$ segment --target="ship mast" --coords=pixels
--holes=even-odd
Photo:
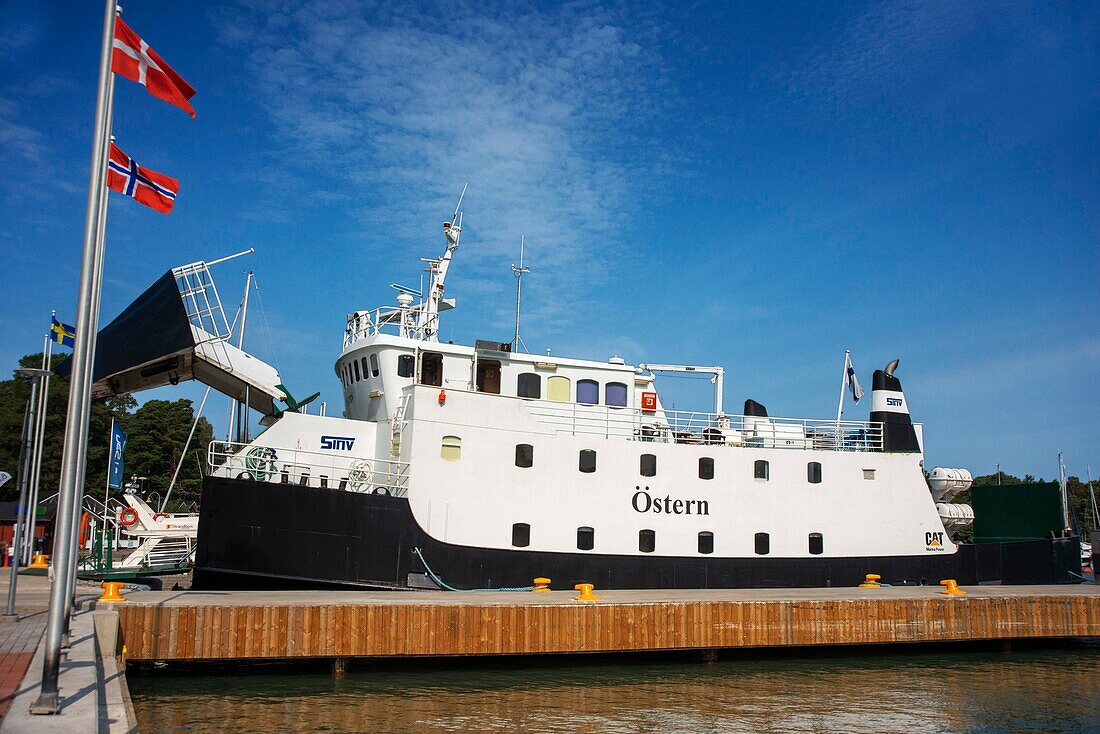
[[[512,264],[511,268],[516,280],[516,303],[515,334],[512,342],[513,346],[513,350],[517,350],[521,345],[525,353],[529,351],[521,338],[520,333],[521,295],[521,289],[523,276],[531,272],[530,268],[523,265],[525,236],[521,234],[521,246],[520,251],[519,266]]]
[[[444,222],[443,229],[447,244],[445,252],[439,259],[422,258],[421,260],[428,265],[429,279],[429,290],[420,305],[420,314],[417,329],[422,340],[429,341],[438,341],[438,317],[445,287],[445,281],[454,251],[458,249],[461,232],[461,204],[469,182],[467,182],[463,187],[451,221]]]

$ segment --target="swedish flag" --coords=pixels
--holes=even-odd
[[[73,348],[75,343],[75,327],[59,322],[55,317],[51,317],[51,321],[50,334],[51,340],[60,345]]]

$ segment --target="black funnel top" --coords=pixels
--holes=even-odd
[[[767,417],[768,414],[765,406],[751,399],[746,399],[744,406],[744,411],[743,415],[757,417]]]

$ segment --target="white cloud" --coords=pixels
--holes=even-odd
[[[339,197],[372,241],[376,254],[425,255],[419,243],[453,205],[464,181],[469,181],[461,271],[466,295],[477,294],[479,277],[504,283],[521,234],[527,234],[529,259],[536,270],[530,320],[547,328],[578,295],[598,285],[623,245],[616,234],[644,190],[648,173],[670,153],[641,143],[668,99],[661,58],[655,50],[660,28],[642,14],[623,8],[560,6],[545,11],[524,5],[506,5],[493,9],[478,4],[417,8],[384,6],[365,12],[356,4],[326,1],[299,7],[255,3],[213,16],[222,42],[247,49],[249,74],[254,76],[284,151],[278,151],[278,166],[296,178],[288,184],[293,196]]]

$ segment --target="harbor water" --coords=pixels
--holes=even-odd
[[[1004,650],[966,645],[926,647],[741,652],[707,665],[691,657],[670,655],[451,660],[426,663],[374,662],[353,666],[344,678],[334,678],[328,668],[244,668],[210,667],[132,669],[128,677],[141,732],[475,732],[649,733],[744,732],[878,732],[935,733],[1034,732],[1039,733],[1100,732],[1100,643],[1069,642],[1052,646],[1018,646]]]

